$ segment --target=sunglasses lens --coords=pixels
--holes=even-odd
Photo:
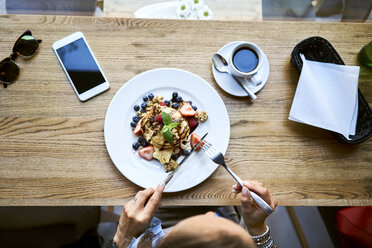
[[[8,82],[9,83],[15,81],[19,74],[19,68],[13,61],[7,60],[6,61],[2,61],[0,64],[0,80],[4,82]]]
[[[18,40],[14,47],[14,51],[20,55],[27,57],[34,55],[38,48],[39,44],[35,39],[35,38],[29,35],[25,35],[20,39]]]

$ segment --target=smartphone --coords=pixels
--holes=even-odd
[[[75,92],[81,101],[85,101],[109,89],[109,83],[103,73],[85,38],[81,32],[76,32],[60,40],[53,43],[53,49]]]

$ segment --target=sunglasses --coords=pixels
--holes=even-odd
[[[38,49],[39,45],[42,41],[34,38],[30,30],[27,30],[18,38],[13,47],[13,52],[11,55],[0,62],[0,81],[2,81],[5,88],[10,84],[14,82],[17,78],[20,70],[18,66],[14,61],[17,57],[19,55],[25,58],[31,57],[35,54]]]

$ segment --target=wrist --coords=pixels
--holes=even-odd
[[[117,248],[127,247],[131,242],[132,238],[124,234],[119,231],[117,231],[113,239],[113,241],[116,245]]]
[[[247,226],[248,232],[251,234],[249,235],[255,236],[260,235],[266,232],[266,226],[264,222],[262,223],[257,225],[251,226]]]

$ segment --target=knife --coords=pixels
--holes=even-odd
[[[166,178],[163,183],[165,185],[167,185],[169,181],[173,178],[174,174],[178,171],[181,166],[190,156],[195,150],[202,142],[207,135],[209,133],[206,133],[201,139],[191,150],[188,155],[183,158],[176,169],[171,172]]]

